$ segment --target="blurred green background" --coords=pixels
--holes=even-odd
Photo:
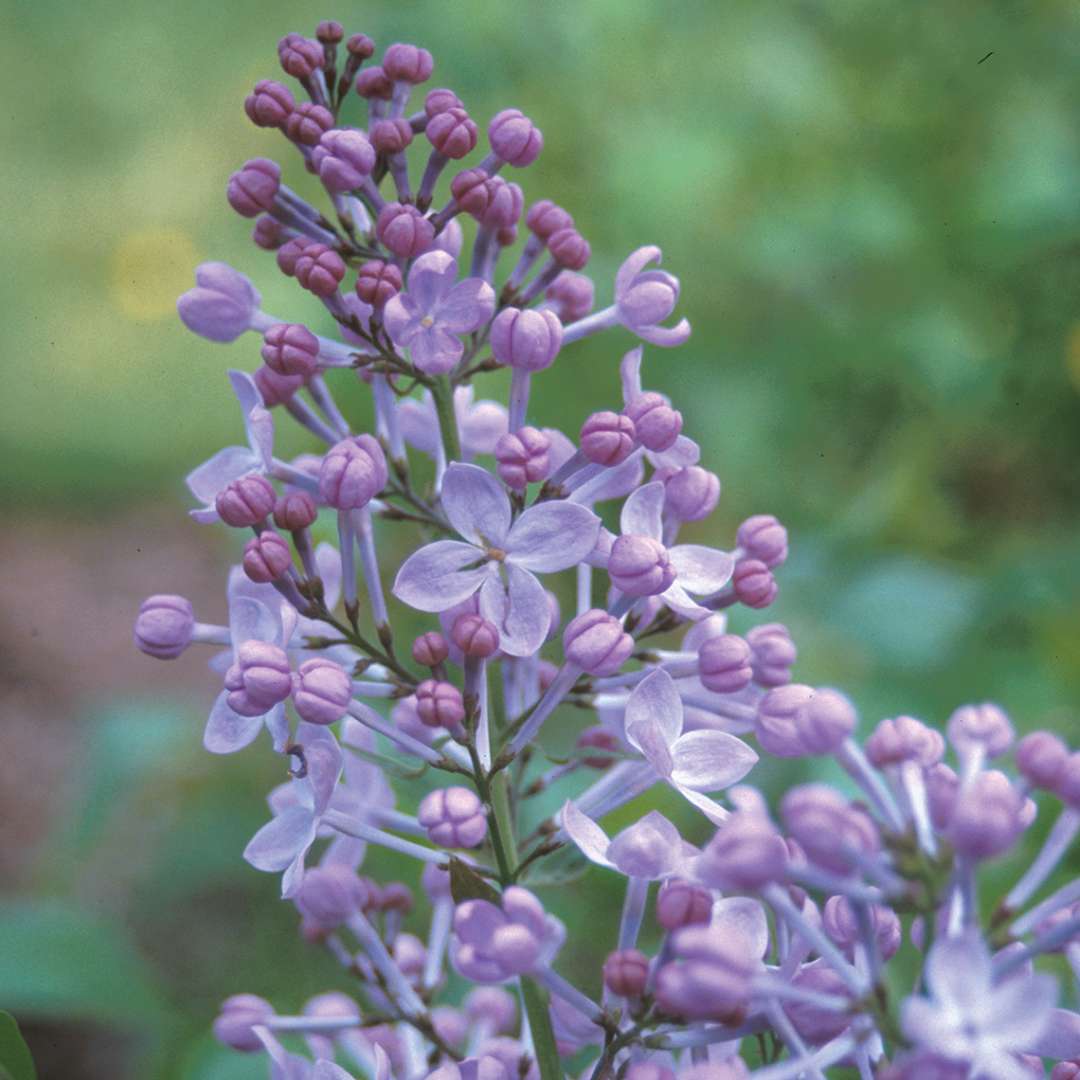
[[[224,575],[237,540],[188,521],[182,474],[241,433],[223,370],[257,365],[256,338],[219,348],[184,333],[173,310],[198,261],[223,258],[252,275],[272,312],[323,327],[321,307],[279,274],[223,199],[228,173],[250,155],[286,156],[285,141],[246,122],[241,99],[259,77],[277,77],[276,39],[331,16],[386,43],[415,40],[436,54],[434,85],[451,85],[480,121],[508,104],[523,108],[545,130],[545,154],[521,177],[528,200],[547,195],[570,208],[592,247],[600,303],[622,256],[641,243],[661,243],[695,333],[682,350],[646,349],[646,385],[672,394],[725,488],[719,511],[694,537],[723,545],[748,513],[775,511],[790,528],[793,552],[772,617],[789,623],[800,649],[799,680],[843,686],[858,704],[865,726],[904,711],[940,724],[960,702],[997,699],[1023,729],[1050,724],[1075,733],[1080,685],[1080,203],[1078,5],[1070,1],[917,4],[702,2],[396,3],[353,9],[297,3],[9,3],[0,53],[9,106],[0,114],[2,201],[10,267],[0,280],[5,400],[0,435],[9,523],[0,534],[2,617],[0,1003],[22,1021],[45,1077],[240,1078],[263,1074],[261,1064],[219,1051],[207,1034],[218,1001],[236,990],[259,992],[289,1010],[342,977],[297,935],[293,911],[275,901],[276,882],[241,862],[243,843],[266,817],[263,793],[281,778],[280,763],[257,751],[222,761],[200,751],[200,728],[214,689],[200,655],[162,666],[130,650],[130,617],[149,591],[185,592],[206,620],[222,619]],[[536,388],[537,416],[572,433],[587,412],[617,400],[617,359],[632,341],[615,333],[571,351]],[[599,906],[582,912],[579,890],[545,897],[575,920],[613,922],[620,893],[601,873],[585,879]],[[567,974],[589,981],[605,940],[568,958]],[[765,764],[754,777],[774,792],[801,773]],[[662,796],[659,804],[700,840],[702,825]],[[294,186],[314,191],[290,159]]]

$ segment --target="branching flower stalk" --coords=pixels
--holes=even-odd
[[[136,617],[135,645],[164,661],[204,643],[223,682],[202,736],[209,752],[234,754],[261,739],[289,762],[289,780],[269,793],[270,818],[243,851],[252,867],[278,875],[306,938],[338,959],[345,982],[289,1017],[250,993],[227,999],[213,1027],[227,1047],[265,1055],[272,1078],[561,1079],[571,1061],[595,1080],[820,1076],[849,1066],[865,1077],[1011,1077],[1080,1075],[1080,1014],[1056,1007],[1060,986],[1034,964],[1058,951],[1080,977],[1080,888],[1051,883],[1080,829],[1080,756],[1049,731],[1016,740],[1008,716],[993,704],[959,707],[943,735],[911,716],[883,719],[860,745],[854,705],[838,691],[791,682],[796,646],[778,621],[733,632],[727,623],[775,602],[788,532],[771,514],[744,520],[728,549],[679,540],[684,526],[708,519],[721,493],[673,403],[643,383],[643,345],[677,348],[691,335],[686,318],[673,321],[680,286],[648,245],[623,260],[606,305],[595,311],[588,248],[569,211],[544,198],[529,205],[508,174],[531,165],[544,147],[540,129],[513,107],[492,117],[479,164],[461,164],[479,145],[479,127],[451,89],[418,90],[434,72],[425,48],[393,43],[375,65],[372,39],[324,21],[312,40],[292,33],[279,42],[279,62],[303,93],[264,79],[245,100],[245,111],[321,182],[328,204],[320,210],[284,183],[281,166],[265,157],[246,162],[230,179],[227,198],[317,317],[337,327],[330,337],[265,312],[253,282],[224,263],[203,264],[177,306],[187,328],[216,343],[259,335],[261,364],[228,373],[247,436],[189,473],[195,519],[251,534],[228,580],[226,622],[202,623],[183,596],[152,595]],[[610,408],[571,420],[575,432],[542,425],[530,401],[534,376],[574,370],[564,351],[598,333],[640,339],[613,369]],[[626,880],[621,915],[581,905],[581,926],[610,950],[591,987],[577,987],[558,972],[567,931],[531,890],[591,863]],[[1014,850],[1037,815],[1033,795],[1065,805],[1044,848],[990,914],[979,887],[982,864]],[[775,818],[759,790],[744,783],[760,757],[836,759],[848,785],[803,784],[784,792]],[[652,789],[689,805],[711,837],[698,848],[655,809],[611,837],[602,819]],[[414,885],[373,879],[379,847],[413,858],[431,917],[413,915]],[[334,395],[352,378],[371,389],[375,430],[358,432]],[[275,425],[284,413],[307,431],[310,451],[290,461],[275,456]],[[511,369],[508,404],[475,397],[473,380],[500,366]],[[902,947],[917,955],[918,982],[900,995],[889,964]],[[398,807],[393,781],[425,775],[432,785],[418,805]],[[553,725],[579,725],[576,750],[562,759],[549,755]],[[532,809],[553,790],[564,802],[553,819]],[[1018,777],[995,765],[1012,752]]]

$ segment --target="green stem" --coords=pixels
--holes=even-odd
[[[432,380],[431,389],[441,434],[448,462],[459,460],[461,456],[458,435],[457,421],[453,401],[453,391],[448,377],[444,375]]]
[[[522,995],[537,1056],[537,1062],[542,1080],[563,1080],[564,1074],[556,1046],[550,1018],[548,993],[531,978],[522,976],[521,981]]]

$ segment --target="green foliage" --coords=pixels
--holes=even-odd
[[[24,1041],[14,1018],[8,1012],[0,1012],[0,1080],[36,1080],[37,1074],[30,1052]]]

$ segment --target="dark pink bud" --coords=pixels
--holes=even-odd
[[[229,707],[242,716],[260,716],[288,697],[292,689],[291,669],[287,655],[280,647],[264,641],[253,639],[243,643],[235,650],[235,660],[226,673],[224,683],[228,692],[227,700]]]
[[[523,195],[520,187],[497,176],[488,179],[485,184],[487,190],[486,201],[483,211],[475,217],[487,228],[499,230],[515,224],[520,218],[523,206]]]
[[[265,1050],[263,1044],[253,1030],[254,1026],[260,1026],[275,1015],[273,1007],[266,1000],[251,994],[237,994],[225,999],[213,1024],[213,1032],[216,1039],[233,1050],[244,1052],[256,1052]]]
[[[770,623],[754,627],[746,633],[746,639],[752,650],[752,666],[755,683],[767,688],[781,686],[791,681],[791,668],[797,657],[796,648],[786,627],[779,623]]]
[[[192,640],[195,625],[193,609],[190,601],[181,596],[169,594],[157,594],[147,598],[141,605],[134,626],[134,644],[143,653],[162,660],[175,659],[185,650]]]
[[[721,485],[717,475],[699,466],[694,465],[680,469],[665,479],[665,508],[679,521],[695,521],[704,519],[714,510],[720,497]]]
[[[389,155],[404,151],[411,143],[413,139],[413,133],[408,120],[402,117],[382,119],[377,121],[371,129],[371,143],[379,153]]]
[[[959,789],[948,828],[949,839],[957,853],[976,859],[991,858],[1010,850],[1025,828],[1024,812],[1024,799],[1004,774],[994,769],[980,773]]]
[[[384,912],[393,911],[403,915],[409,914],[414,906],[414,900],[412,892],[403,882],[390,881],[381,887],[378,899],[378,909]]]
[[[433,69],[433,59],[431,53],[427,50],[411,44],[395,43],[388,47],[383,57],[382,66],[388,77],[393,80],[406,82],[415,85],[426,81],[431,76]]]
[[[244,528],[252,526],[266,519],[273,509],[275,498],[274,490],[269,481],[260,475],[251,474],[239,478],[229,483],[216,497],[215,506],[220,518],[227,524],[234,527]]]
[[[265,332],[261,355],[268,367],[282,375],[298,375],[307,377],[314,373],[318,364],[319,343],[317,337],[301,324],[278,323],[272,326]]]
[[[668,449],[674,444],[682,429],[682,414],[674,409],[660,393],[647,392],[637,396],[626,405],[624,411],[634,422],[639,442],[648,449],[655,452],[661,452]]]
[[[486,211],[489,196],[488,175],[483,169],[475,168],[460,172],[451,180],[451,192],[456,203],[461,210],[478,218]]]
[[[547,242],[549,253],[557,264],[566,269],[580,272],[587,264],[591,254],[590,246],[575,228],[570,227],[561,229],[550,235]]]
[[[430,249],[435,235],[434,226],[415,206],[394,202],[383,207],[378,216],[376,230],[378,238],[393,254],[406,259],[413,258]]]
[[[879,768],[907,761],[914,761],[927,769],[941,760],[944,753],[944,740],[940,734],[915,718],[908,716],[900,716],[881,721],[870,736],[865,740],[864,747],[868,760]]]
[[[461,692],[451,683],[430,679],[422,682],[416,687],[416,711],[422,723],[429,727],[443,727],[454,730],[466,716]]]
[[[515,167],[525,167],[535,161],[543,147],[542,132],[518,109],[505,109],[498,113],[489,123],[488,136],[493,152],[502,160]]]
[[[375,48],[375,43],[368,35],[361,33],[349,36],[346,42],[346,48],[350,55],[362,61],[368,59],[374,54]]]
[[[299,79],[307,79],[317,69],[323,67],[324,55],[321,45],[295,33],[289,33],[278,43],[278,54],[281,65],[287,74]]]
[[[603,980],[605,985],[612,993],[624,997],[638,997],[643,994],[648,980],[649,958],[635,948],[610,952],[603,965]]]
[[[561,320],[565,324],[581,319],[591,311],[594,303],[594,288],[592,280],[584,275],[564,269],[555,279],[545,292],[545,297],[554,307]]]
[[[842,948],[849,959],[854,956],[855,946],[862,940],[859,922],[851,903],[845,896],[836,895],[827,899],[822,912],[822,927],[833,942]],[[902,931],[899,918],[893,910],[882,905],[870,905],[869,912],[872,927],[882,960],[888,960],[897,952],[902,938]]]
[[[312,162],[326,189],[333,193],[344,193],[359,187],[370,174],[375,164],[376,157],[375,150],[365,133],[355,129],[335,128],[323,133],[312,154]]]
[[[315,522],[317,515],[317,507],[311,496],[306,491],[294,490],[288,491],[276,500],[273,511],[274,522],[280,528],[290,531],[297,531],[307,528]]]
[[[451,787],[430,792],[421,802],[417,814],[418,822],[426,828],[432,842],[441,846],[451,848],[471,848],[480,845],[487,834],[487,822],[482,802],[474,792],[464,787]]]
[[[320,21],[316,29],[316,37],[319,42],[325,45],[330,44],[335,45],[341,42],[344,36],[344,30],[342,26],[339,22],[332,20],[324,20]]]
[[[545,241],[554,233],[561,229],[573,227],[574,221],[570,213],[550,200],[545,199],[535,203],[530,207],[525,219],[527,227],[540,239]]]
[[[1080,752],[1072,752],[1062,762],[1060,773],[1053,789],[1057,795],[1071,807],[1080,809]]]
[[[498,362],[521,371],[534,372],[550,367],[557,355],[562,344],[563,330],[558,318],[551,310],[523,309],[508,307],[500,312],[491,325],[490,342],[493,355]]]
[[[594,608],[586,611],[569,622],[563,633],[563,649],[566,660],[592,675],[602,677],[616,674],[634,650],[634,640],[624,629],[620,620],[603,610]]]
[[[303,102],[298,105],[285,121],[285,134],[294,142],[311,147],[318,145],[323,135],[334,128],[334,119],[332,113],[323,106],[310,102]]]
[[[691,925],[705,925],[710,922],[713,904],[713,900],[709,891],[702,886],[680,878],[670,878],[662,884],[656,899],[656,919],[665,930],[672,931]]]
[[[295,903],[302,916],[324,932],[335,930],[356,913],[363,910],[368,900],[368,891],[363,881],[351,867],[344,863],[328,862],[323,865],[308,869],[305,873]]]
[[[849,700],[837,691],[827,688],[817,688],[796,713],[794,718],[798,736],[808,753],[822,755],[836,752],[853,731],[858,720],[855,711]]]
[[[1050,1074],[1050,1080],[1078,1080],[1080,1077],[1080,1060],[1072,1060],[1059,1062],[1054,1065]]]
[[[278,250],[276,258],[279,268],[287,276],[294,276],[296,271],[296,265],[300,257],[308,247],[317,246],[317,242],[306,236],[297,236],[283,243]]]
[[[581,450],[590,462],[611,467],[619,464],[627,458],[634,448],[637,436],[633,420],[625,415],[606,410],[594,413],[584,422],[580,431]]]
[[[260,80],[245,100],[244,106],[246,114],[253,123],[261,127],[280,127],[285,121],[295,107],[295,101],[291,92],[283,85],[273,80]]]
[[[257,536],[248,541],[243,551],[242,566],[247,577],[257,583],[269,583],[283,576],[292,564],[291,551],[286,541],[277,533],[272,530],[264,530]]]
[[[441,633],[434,631],[429,631],[417,637],[412,644],[411,654],[415,662],[427,667],[433,667],[445,661],[449,654],[449,647],[445,638]]]
[[[754,891],[769,883],[781,880],[785,876],[788,860],[788,849],[783,839],[765,817],[755,814],[740,812],[731,815],[719,828],[710,842],[706,845],[698,862],[698,876],[704,884],[727,891]]]
[[[465,656],[485,659],[493,655],[499,648],[499,633],[494,624],[477,614],[463,614],[456,619],[451,630],[451,640]]]
[[[301,664],[294,679],[293,700],[298,715],[306,722],[321,725],[333,724],[345,715],[352,696],[351,676],[338,664],[324,657],[315,657]]]
[[[699,679],[708,690],[723,694],[736,693],[746,688],[752,680],[751,651],[746,641],[737,635],[723,634],[705,639],[699,650]]]
[[[789,790],[781,801],[781,814],[787,829],[804,851],[808,860],[832,872],[846,874],[852,870],[859,856],[873,856],[880,850],[880,838],[874,822],[864,810],[850,803],[834,789],[824,784],[805,784]]]
[[[282,375],[263,365],[254,371],[253,378],[265,406],[271,408],[287,402],[302,385],[304,381],[303,376],[288,376]]]
[[[1024,736],[1017,745],[1015,755],[1016,765],[1021,774],[1035,787],[1051,790],[1055,789],[1061,776],[1069,753],[1066,745],[1057,735],[1047,731],[1036,731]]]
[[[467,156],[476,146],[478,135],[477,126],[464,109],[454,104],[431,115],[426,128],[426,134],[433,147],[445,157],[457,160]],[[431,100],[430,93],[427,100]]]
[[[319,474],[319,493],[322,501],[338,510],[358,509],[367,505],[386,485],[388,478],[385,456],[378,441],[368,433],[344,439],[331,448],[324,457]]]
[[[842,1012],[805,1001],[793,1001],[785,1005],[784,1009],[797,1032],[812,1045],[821,1045],[840,1035],[850,1025]],[[806,965],[791,979],[794,986],[807,991],[843,997],[849,995],[850,991],[838,973],[827,965],[815,966]],[[943,1080],[949,1076],[948,1072],[935,1074],[930,1070],[909,1074],[919,1080]]]
[[[284,240],[280,223],[268,215],[263,214],[257,218],[252,234],[252,239],[257,246],[265,250],[275,250],[281,246]]]
[[[675,581],[676,573],[670,562],[666,548],[658,541],[646,536],[628,535],[618,537],[612,545],[608,566],[608,572],[613,584],[625,594],[637,597],[661,594]]]
[[[783,563],[787,557],[787,531],[773,515],[755,515],[745,520],[740,526],[737,532],[737,542],[748,558],[757,560],[765,564],[770,569]]]
[[[359,299],[380,311],[388,300],[401,291],[403,281],[400,269],[395,264],[377,260],[368,260],[359,269],[355,289]]]
[[[494,452],[499,477],[510,487],[518,491],[524,491],[528,483],[540,482],[548,476],[551,468],[550,457],[551,439],[539,429],[526,426],[514,432],[502,435],[495,446]]]
[[[436,88],[428,92],[425,98],[424,110],[429,121],[439,114],[454,108],[463,108],[463,104],[459,97],[451,90],[444,88]]]
[[[618,749],[618,740],[612,732],[602,726],[594,726],[583,731],[576,741],[576,748],[581,749],[593,748],[608,752],[596,756],[582,757],[582,764],[589,768],[601,770],[610,767],[614,761],[613,755]]]
[[[949,740],[957,751],[965,753],[980,749],[989,757],[996,757],[1006,752],[1012,745],[1014,738],[1014,731],[1008,716],[997,705],[985,703],[980,705],[965,705],[954,711],[947,724],[947,733]]]
[[[760,609],[767,607],[774,601],[779,591],[778,586],[771,572],[762,562],[751,559],[742,559],[736,565],[732,578],[732,584],[739,602],[751,608]]]
[[[321,244],[309,244],[301,253],[295,263],[295,275],[298,281],[304,288],[321,297],[326,297],[334,294],[345,275],[346,267],[340,255],[328,246]]]
[[[387,100],[391,99],[393,87],[391,80],[381,66],[373,66],[362,70],[356,78],[355,87],[357,94],[366,99]]]
[[[254,217],[272,208],[280,183],[280,169],[274,161],[257,157],[246,162],[240,170],[232,174],[227,187],[227,197],[230,204],[240,215],[247,217]]]

